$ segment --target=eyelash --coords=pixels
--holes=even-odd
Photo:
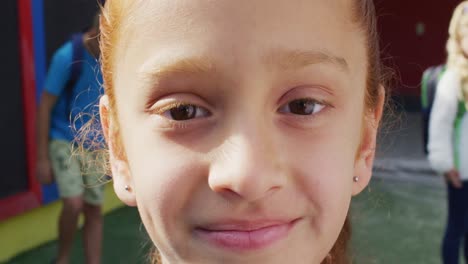
[[[312,116],[314,116],[318,114],[322,111],[327,107],[330,106],[328,103],[311,98],[304,97],[306,98],[299,98],[291,100],[281,106],[278,110],[279,113],[287,114],[296,116],[300,118],[312,118]],[[296,114],[291,112],[291,108],[290,104],[294,102],[301,102],[299,101],[304,101],[308,103],[312,103],[313,105],[312,113],[308,114]],[[318,105],[319,109],[317,111],[315,110]]]
[[[207,117],[211,115],[210,111],[209,111],[205,108],[192,103],[182,102],[172,102],[154,110],[153,113],[164,117],[172,122],[181,123],[185,121],[186,122],[190,121],[194,119],[200,118],[199,114],[206,115],[203,117]],[[178,120],[171,117],[171,115],[170,111],[181,107],[194,107],[195,109],[195,118],[193,118],[182,120]]]
[[[205,108],[192,103],[182,102],[171,102],[153,111],[153,113],[159,115],[169,121],[172,126],[178,126],[175,128],[186,128],[188,122],[192,122],[196,119],[203,118],[211,116],[211,112]],[[298,98],[289,101],[278,108],[278,112],[283,114],[292,115],[298,118],[302,118],[309,119],[314,117],[326,108],[330,104],[310,98]],[[293,110],[291,108],[291,103],[297,102],[304,101],[303,103],[313,103],[312,113],[308,114],[307,113],[303,114],[293,113]],[[186,109],[181,109],[183,115],[188,113],[183,113],[184,110],[188,111],[187,107],[192,107],[192,115],[187,118],[176,119],[170,111],[182,107],[186,107]],[[316,110],[317,106],[320,108]],[[305,105],[300,107],[306,107]]]

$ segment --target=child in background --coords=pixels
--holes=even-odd
[[[430,119],[429,128],[429,141],[428,145],[429,157],[432,166],[436,171],[445,176],[448,190],[448,211],[447,224],[442,245],[442,258],[444,264],[459,263],[460,248],[463,239],[465,261],[468,262],[468,155],[468,116],[465,111],[468,103],[468,1],[462,1],[455,10],[452,17],[449,30],[449,38],[447,42],[447,69],[438,84]]]
[[[75,35],[72,39],[64,44],[55,52],[50,65],[38,110],[37,123],[37,177],[40,183],[49,184],[54,180],[57,184],[62,204],[58,225],[58,252],[53,264],[68,264],[72,250],[73,242],[78,227],[79,215],[84,214],[83,237],[83,245],[87,264],[96,264],[101,263],[102,232],[103,225],[102,208],[104,190],[101,181],[105,175],[95,172],[91,161],[95,160],[94,151],[84,151],[81,158],[72,156],[73,143],[77,135],[75,130],[80,130],[94,114],[97,110],[96,104],[101,94],[101,89],[102,78],[99,72],[99,12],[94,17],[91,25],[86,32]],[[89,139],[94,145],[99,146],[98,137]]]
[[[351,198],[366,187],[371,177],[378,128],[385,99],[377,33],[375,9],[372,0],[257,0],[253,1],[161,0],[157,1],[109,0],[104,6],[101,21],[101,53],[105,93],[100,102],[101,121],[109,150],[110,166],[117,195],[126,205],[137,206],[145,227],[157,250],[158,260],[165,264],[180,263],[349,263],[347,248],[350,232],[347,217]]]

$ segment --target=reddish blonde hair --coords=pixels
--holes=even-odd
[[[458,5],[453,12],[449,28],[449,37],[446,44],[447,56],[447,68],[455,70],[461,75],[461,92],[460,90],[461,99],[464,99],[466,106],[468,106],[468,61],[461,45],[462,38],[466,36],[461,35],[460,29],[468,23],[468,1],[465,0]]]
[[[113,74],[116,63],[116,53],[115,48],[125,30],[126,25],[124,21],[131,18],[127,17],[139,1],[126,1],[108,0],[103,8],[100,22],[101,32],[101,37],[100,41],[102,70],[104,83],[105,92],[109,98],[109,107],[114,120],[118,120],[116,117],[118,112],[114,90],[114,83],[115,77]],[[377,31],[377,17],[373,0],[354,0],[352,22],[357,24],[365,34],[366,38],[367,54],[367,76],[365,96],[365,102],[366,110],[371,111],[377,107],[379,95],[379,86],[387,83],[387,76],[384,71],[380,56],[379,38]],[[351,228],[349,217],[347,217],[339,236],[332,249],[322,264],[347,264],[351,262],[348,253],[348,245],[351,235]],[[117,124],[111,129],[115,134],[117,141],[115,148],[120,150],[117,155],[125,155],[121,145],[119,129],[119,125]],[[160,263],[160,259],[156,250],[152,255],[152,263]]]

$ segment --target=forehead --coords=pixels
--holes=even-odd
[[[141,1],[132,3],[133,11],[139,15],[134,20],[144,24],[150,19],[167,22],[190,18],[196,20],[198,19],[209,20],[236,22],[240,25],[253,22],[255,18],[280,17],[287,15],[293,16],[297,19],[301,19],[305,16],[312,18],[322,19],[332,13],[336,15],[331,18],[334,20],[339,20],[349,22],[351,11],[355,0],[240,0],[236,1],[228,0],[173,0]]]
[[[158,1],[139,1],[125,17],[123,23],[126,24],[118,47],[125,47],[120,54],[135,64],[142,64],[150,58],[165,59],[191,57],[209,57],[221,63],[225,63],[227,67],[264,57],[273,50],[292,50],[317,51],[345,59],[352,71],[361,71],[365,58],[364,34],[352,20],[353,0],[241,0],[237,1],[227,0],[160,0]]]
[[[169,33],[181,34],[186,33],[197,34],[234,34],[243,33],[241,37],[248,37],[248,33],[255,34],[262,32],[278,33],[273,30],[287,28],[294,33],[300,32],[303,36],[305,27],[315,31],[333,31],[338,28],[349,30],[352,25],[351,21],[353,0],[241,0],[237,1],[227,0],[159,0],[157,1],[141,1],[135,5],[130,17],[132,29],[144,33],[158,33],[167,37]]]

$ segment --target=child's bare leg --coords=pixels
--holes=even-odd
[[[65,264],[69,263],[69,259],[70,253],[72,246],[75,233],[77,229],[78,218],[83,208],[83,202],[81,196],[79,197],[67,198],[63,198],[63,206],[60,217],[59,222],[59,251],[57,260],[57,264]]]
[[[99,205],[92,205],[85,202],[84,207],[85,223],[83,229],[83,240],[86,259],[86,264],[97,264],[101,262],[102,223],[101,206]]]

